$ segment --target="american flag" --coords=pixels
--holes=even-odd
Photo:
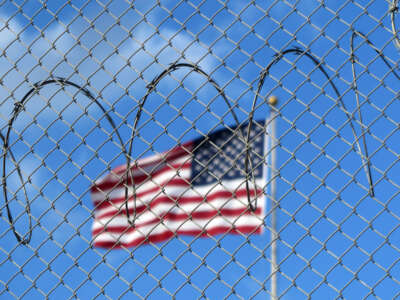
[[[249,182],[251,200],[258,203],[257,208],[254,212],[250,210],[248,203],[245,168],[246,146],[243,138],[247,136],[247,124],[234,128],[224,128],[208,135],[175,147],[169,151],[138,160],[131,167],[133,182],[128,182],[128,209],[131,217],[135,211],[135,221],[132,225],[128,221],[125,203],[126,166],[117,167],[103,178],[97,181],[91,190],[92,198],[95,208],[95,217],[92,228],[93,246],[109,248],[132,247],[147,243],[161,242],[179,235],[206,236],[229,233],[244,234],[262,233],[265,205],[264,188],[266,181],[266,168],[264,153],[267,146],[266,131],[263,122],[254,122],[251,132],[250,157],[254,179]],[[135,184],[135,198],[133,192],[133,184]]]

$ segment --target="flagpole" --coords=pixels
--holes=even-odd
[[[278,102],[277,96],[271,96],[268,100],[269,105],[271,105],[270,122],[270,139],[271,143],[270,145],[271,153],[270,151],[271,159],[271,225],[271,262],[270,266],[271,278],[270,286],[271,290],[271,300],[278,300],[278,287],[277,280],[278,274],[277,251],[277,242],[278,238],[277,227],[277,218],[276,213],[277,201],[276,197],[277,185],[277,145],[278,145],[276,132],[277,114],[276,106]]]

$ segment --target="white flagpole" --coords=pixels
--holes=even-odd
[[[277,201],[276,197],[277,185],[277,145],[278,145],[276,132],[277,114],[276,106],[278,102],[277,96],[272,96],[268,99],[268,103],[271,105],[270,122],[270,135],[271,175],[271,240],[271,281],[270,285],[271,291],[271,300],[278,300],[278,290],[277,279],[278,275],[277,252],[277,243],[278,237],[277,228],[277,218],[276,213]]]

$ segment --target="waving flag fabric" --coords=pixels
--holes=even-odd
[[[237,128],[224,128],[208,135],[175,147],[169,151],[136,161],[131,167],[134,181],[129,183],[128,209],[131,217],[136,210],[136,217],[134,225],[128,223],[125,205],[125,177],[126,166],[117,167],[109,174],[96,182],[91,191],[95,209],[95,218],[92,230],[94,246],[108,248],[131,247],[147,243],[161,242],[177,235],[208,236],[229,233],[244,234],[261,233],[263,225],[265,204],[264,189],[266,183],[265,156],[266,144],[264,122],[257,122],[252,126],[251,137],[251,158],[254,180],[250,180],[250,192],[252,201],[257,201],[257,208],[254,212],[250,210],[247,199],[245,166],[246,148],[243,137],[247,137],[247,124]],[[133,195],[133,183],[136,191],[136,206]]]

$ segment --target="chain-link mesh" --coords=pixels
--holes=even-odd
[[[216,1],[204,0],[122,1],[74,0],[70,1],[14,0],[0,3],[0,124],[2,144],[2,215],[0,219],[0,296],[5,299],[71,299],[200,299],[394,299],[400,296],[400,117],[398,61],[399,45],[397,26],[398,1],[325,1],[321,0],[275,1]],[[93,246],[91,226],[96,213],[91,198],[91,186],[118,166],[134,164],[138,161],[200,137],[206,137],[217,130],[240,124],[255,124],[266,119],[270,146],[265,153],[265,166],[269,174],[263,190],[267,201],[261,234],[176,235],[163,242],[152,242],[119,249],[102,249]],[[254,168],[247,154],[244,181],[250,182]],[[121,206],[128,218],[137,218],[126,206]],[[268,101],[272,95],[277,97],[278,105]],[[255,209],[249,197],[248,214]]]

